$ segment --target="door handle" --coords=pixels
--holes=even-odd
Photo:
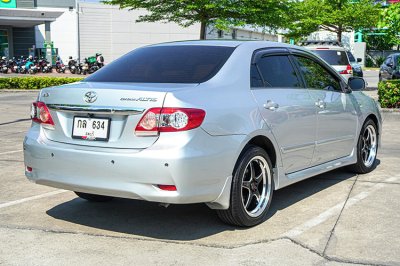
[[[279,108],[279,104],[276,103],[270,100],[268,100],[267,103],[266,103],[263,105],[265,109],[267,109],[273,111],[274,111]]]
[[[321,109],[325,109],[326,107],[326,103],[322,100],[318,99],[315,103],[315,105]]]

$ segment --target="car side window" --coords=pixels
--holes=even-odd
[[[304,57],[299,56],[295,56],[299,64],[300,70],[305,80],[307,87],[311,89],[325,90],[336,91],[341,91],[340,81],[330,73],[322,66],[318,63],[311,59]]]
[[[262,76],[264,83],[264,87],[278,87],[291,88],[302,87],[301,83],[292,64],[289,59],[287,55],[272,55],[268,56],[264,56],[257,61],[256,66],[257,69]]]
[[[389,56],[385,61],[385,65],[387,65],[391,63],[392,62],[392,58]]]
[[[253,88],[257,88],[264,87],[263,79],[262,79],[260,74],[255,64],[252,64],[251,67],[250,71],[251,87]]]

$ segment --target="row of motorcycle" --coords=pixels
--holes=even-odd
[[[58,58],[54,66],[44,58],[40,58],[32,56],[26,58],[22,56],[18,59],[14,57],[10,59],[3,57],[0,60],[0,71],[2,74],[13,73],[25,74],[48,73],[52,73],[54,69],[58,73],[65,73],[67,69],[73,74],[84,74],[82,75],[90,74],[95,72],[99,69],[104,66],[104,58],[100,54],[96,54],[96,56],[86,58],[81,62],[70,57],[69,56],[68,65],[64,65],[60,58]]]
[[[68,69],[71,74],[81,74],[85,75],[87,74],[91,74],[95,72],[104,66],[104,58],[100,54],[96,54],[96,56],[88,57],[89,58],[84,58],[83,62],[79,62],[78,60],[72,59],[72,57],[69,57],[68,65]]]

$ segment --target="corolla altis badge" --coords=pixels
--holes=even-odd
[[[96,92],[92,91],[88,91],[90,92],[85,93],[84,98],[83,96],[84,101],[88,103],[92,103],[96,101],[97,100],[97,96]]]

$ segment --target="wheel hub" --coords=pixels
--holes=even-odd
[[[256,156],[248,163],[242,177],[242,201],[243,207],[249,216],[256,217],[260,215],[265,209],[268,203],[271,192],[271,185],[272,181],[268,163],[264,158],[260,156]]]

